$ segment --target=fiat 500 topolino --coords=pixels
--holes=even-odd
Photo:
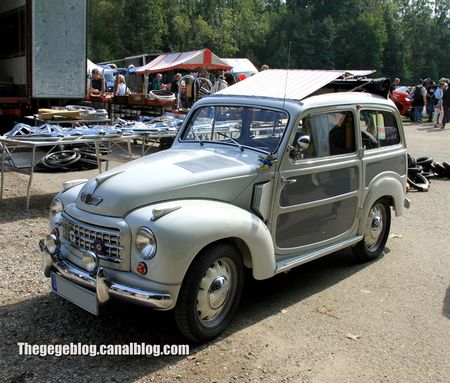
[[[116,298],[146,305],[157,310],[174,309],[177,325],[184,335],[196,341],[203,341],[215,337],[227,327],[236,311],[241,297],[245,267],[257,280],[265,279],[340,249],[351,247],[358,260],[371,261],[382,253],[389,234],[392,206],[397,216],[410,204],[405,195],[407,168],[406,145],[400,117],[395,105],[381,96],[365,93],[348,92],[313,96],[299,102],[274,98],[216,95],[202,99],[191,109],[171,148],[122,165],[91,179],[67,182],[51,204],[49,234],[39,243],[44,259],[44,274],[52,279],[52,290],[97,316],[103,303]]]

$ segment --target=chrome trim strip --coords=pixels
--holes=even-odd
[[[351,192],[315,201],[307,202],[294,205],[284,206],[279,206],[278,208],[280,212],[279,215],[293,211],[296,211],[315,207],[340,201],[349,198],[354,197],[359,195],[360,191],[356,190]]]
[[[166,310],[173,307],[173,297],[169,294],[141,290],[126,286],[109,280],[107,271],[103,267],[99,267],[95,276],[72,265],[58,255],[51,256],[47,250],[44,244],[40,242],[40,247],[44,260],[44,274],[50,276],[50,271],[52,270],[58,273],[62,277],[76,284],[87,288],[91,290],[95,290],[100,304],[108,302],[112,296],[113,297],[141,304],[155,309]]]
[[[103,255],[97,254],[96,255],[97,257],[101,259],[109,262],[120,263],[124,261],[123,259],[110,256]]]
[[[302,256],[281,260],[277,262],[275,272],[276,274],[287,271],[295,267],[329,254],[348,247],[357,243],[362,240],[363,236],[360,235],[348,240],[329,247],[324,250],[317,250]]]

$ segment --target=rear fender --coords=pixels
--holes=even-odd
[[[361,217],[358,227],[358,234],[364,234],[366,222],[369,212],[374,203],[380,198],[387,197],[394,209],[397,217],[403,215],[405,195],[406,179],[407,178],[394,175],[391,177],[384,177],[373,181],[369,186],[369,191],[366,196],[362,210]]]

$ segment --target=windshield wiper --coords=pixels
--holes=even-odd
[[[243,146],[237,141],[233,138],[225,133],[219,132],[215,132],[218,134],[228,139],[237,146],[240,150],[240,151],[244,151],[244,146]]]
[[[195,137],[193,138],[198,140],[200,145],[203,146],[204,144],[204,140],[200,139],[200,138],[197,134],[193,128],[192,127],[191,131],[194,136]]]

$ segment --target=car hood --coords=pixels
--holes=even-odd
[[[200,198],[205,198],[231,202],[253,181],[257,174],[257,156],[249,151],[243,152],[233,148],[222,150],[213,149],[191,150],[172,149],[156,153],[115,168],[99,175],[87,182],[81,190],[77,198],[76,204],[78,208],[96,214],[119,217],[123,217],[132,210],[152,203],[177,199]]]

